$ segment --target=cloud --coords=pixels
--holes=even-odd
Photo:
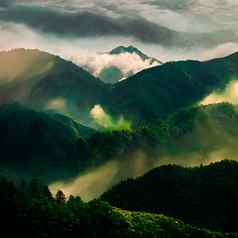
[[[150,4],[154,5],[160,8],[167,9],[175,10],[175,11],[187,9],[191,7],[191,5],[196,1],[192,0],[168,0],[170,1],[162,0],[154,0],[150,1]]]
[[[227,86],[224,91],[220,92],[215,92],[206,97],[200,104],[203,105],[215,104],[219,103],[226,102],[237,105],[238,103],[238,81],[236,80],[232,80]]]
[[[205,156],[201,153],[190,153],[174,156],[165,156],[152,159],[146,155],[143,151],[139,150],[130,153],[121,158],[114,159],[105,163],[102,165],[87,171],[83,174],[69,181],[60,181],[53,183],[48,187],[54,195],[59,190],[63,190],[66,196],[75,195],[79,196],[86,202],[97,198],[107,191],[115,185],[129,178],[136,178],[145,174],[155,168],[162,165],[174,164],[189,167],[200,166],[201,164],[206,165],[226,159],[237,160],[236,153],[237,155],[237,146],[233,148],[223,148],[212,151]]]
[[[31,27],[36,30],[43,32],[66,36],[82,37],[82,38],[95,36],[121,36],[134,37],[140,41],[151,42],[161,42],[161,44],[165,43],[172,33],[171,31],[148,21],[141,17],[133,17],[114,18],[94,12],[83,12],[85,11],[71,12],[58,10],[37,6],[17,6],[8,8],[2,12],[1,11],[0,20],[10,22],[22,23]]]
[[[157,45],[140,43],[133,41],[129,38],[117,37],[97,37],[85,38],[58,37],[55,35],[37,32],[23,24],[7,23],[0,20],[0,51],[16,48],[26,48],[35,49],[35,48],[55,54],[72,61],[78,65],[87,69],[96,76],[98,76],[100,71],[107,66],[109,67],[115,65],[126,74],[131,71],[135,73],[146,68],[150,67],[147,61],[143,61],[137,56],[133,54],[122,54],[118,56],[99,53],[102,52],[107,52],[119,45],[128,45],[132,44],[147,54],[157,58],[163,62],[178,60],[193,59],[205,60],[220,57],[226,56],[238,50],[238,43],[229,42],[215,47],[211,47],[208,49],[197,46],[189,49],[178,47],[164,47]]]
[[[14,3],[15,5],[16,0],[1,0],[0,3],[0,8],[6,8],[13,5]]]
[[[202,51],[198,53],[198,59],[203,60],[208,60],[216,58],[221,58],[228,55],[233,54],[233,53],[238,51],[238,43],[228,42],[227,43],[219,45],[216,47],[206,50]]]
[[[123,116],[117,119],[112,118],[110,115],[105,112],[103,108],[99,105],[96,105],[91,109],[90,114],[91,116],[98,125],[106,129],[111,130],[131,130],[131,124],[129,121],[125,120]]]
[[[100,105],[95,105],[90,112],[91,115],[94,120],[101,126],[105,128],[108,128],[113,126],[112,119],[103,109]]]
[[[47,109],[54,110],[65,111],[66,107],[66,104],[65,99],[61,98],[56,98],[54,99],[49,101],[47,107]]]
[[[129,178],[135,178],[144,174],[150,170],[158,165],[158,161],[156,161],[146,158],[145,154],[141,151],[137,151],[132,153],[124,158],[116,159],[109,161],[102,165],[87,171],[87,172],[70,181],[61,181],[54,183],[49,186],[51,191],[55,194],[59,190],[63,190],[67,196],[72,195],[78,195],[85,201],[89,201],[93,199],[97,198],[114,185],[120,182]]]
[[[142,13],[136,14],[127,9],[118,13],[118,5],[103,5],[98,3],[99,6],[103,6],[104,11],[90,7],[80,8],[72,7],[72,10],[68,7],[60,7],[57,5],[53,7],[48,4],[30,4],[24,1],[20,4],[15,4],[0,12],[0,20],[8,22],[12,22],[24,24],[37,31],[53,34],[63,37],[72,37],[77,38],[118,36],[131,37],[141,42],[157,44],[168,46],[190,47],[198,44],[208,46],[226,42],[229,37],[230,41],[235,39],[234,33],[227,31],[222,31],[206,33],[186,32],[177,32],[159,24],[158,21],[153,21],[147,18],[145,14]],[[110,14],[109,7],[114,14]],[[141,3],[140,6],[146,6]],[[171,14],[171,20],[173,17]]]
[[[102,54],[96,54],[93,56],[84,58],[79,56],[79,57],[72,58],[73,61],[84,67],[90,69],[88,70],[96,76],[99,76],[102,70],[110,67],[115,66],[122,71],[122,72],[125,77],[129,74],[132,73],[136,73],[144,69],[158,65],[158,63],[155,63],[151,64],[151,60],[150,59],[146,60],[141,59],[137,54],[133,53],[134,54],[128,53],[123,53],[118,55]]]

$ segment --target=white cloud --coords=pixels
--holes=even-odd
[[[91,116],[97,124],[105,129],[112,130],[131,130],[131,124],[129,121],[125,120],[123,116],[120,117],[116,119],[111,117],[108,113],[107,114],[101,106],[102,105],[96,105],[91,109],[90,114]]]
[[[226,102],[231,103],[237,105],[238,103],[238,81],[236,80],[232,80],[234,81],[231,81],[224,91],[220,92],[215,92],[206,97],[200,104],[202,105],[206,105],[219,103]]]
[[[72,58],[73,61],[78,63],[79,65],[84,66],[90,69],[90,70],[94,75],[98,76],[103,69],[112,66],[116,66],[122,71],[124,75],[126,75],[130,72],[136,73],[144,69],[158,65],[159,64],[155,63],[151,64],[150,60],[146,60],[144,61],[136,54],[124,53],[122,54],[117,55],[103,54],[95,54],[94,56],[86,57],[78,57]]]

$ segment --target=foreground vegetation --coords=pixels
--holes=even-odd
[[[67,201],[62,191],[57,192],[55,199],[53,198],[47,187],[41,185],[35,181],[28,183],[23,182],[17,185],[4,178],[0,178],[0,185],[1,192],[0,201],[0,209],[2,218],[1,233],[7,232],[9,237],[15,237],[15,236],[40,238],[46,237],[53,238],[90,237],[94,238],[99,237],[112,238],[138,238],[150,237],[181,238],[186,237],[203,238],[232,238],[238,237],[236,234],[227,234],[200,229],[185,224],[181,221],[161,215],[154,215],[147,213],[141,213],[125,211],[111,207],[108,203],[97,200],[89,203],[85,203],[78,197],[70,196]]]

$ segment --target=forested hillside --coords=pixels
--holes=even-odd
[[[2,233],[6,232],[10,236],[14,236],[18,233],[18,236],[39,238],[46,237],[52,238],[57,237],[64,237],[71,238],[80,236],[89,238],[102,237],[109,238],[113,237],[124,238],[167,237],[172,238],[188,237],[195,238],[236,238],[237,234],[226,234],[218,232],[213,232],[203,229],[196,228],[186,224],[181,221],[161,215],[154,215],[147,213],[139,213],[126,211],[112,207],[108,203],[98,200],[93,201],[89,203],[85,203],[78,197],[70,196],[67,200],[62,191],[57,192],[56,197],[53,198],[47,187],[41,185],[36,181],[32,181],[28,183],[23,182],[17,186],[13,183],[1,177],[0,182],[0,188],[2,192],[0,199],[0,209],[5,218],[2,221]]]
[[[238,209],[237,205],[238,197],[237,189],[238,181],[238,163],[233,161],[223,161],[221,162],[212,164],[208,166],[203,166],[192,168],[185,168],[174,165],[163,166],[153,170],[144,176],[137,179],[130,179],[113,188],[102,196],[103,200],[107,201],[114,206],[129,210],[152,212],[153,213],[160,213],[180,219],[192,225],[200,227],[205,227],[209,229],[231,232],[237,232],[237,226],[236,217]]]

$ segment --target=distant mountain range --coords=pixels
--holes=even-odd
[[[110,112],[117,113],[124,115],[135,123],[140,123],[144,121],[148,121],[155,120],[159,118],[165,118],[170,114],[187,107],[197,104],[206,96],[215,90],[222,90],[232,80],[238,76],[238,53],[237,53],[227,57],[204,62],[194,61],[181,61],[168,63],[142,71],[126,80],[113,85],[110,96],[111,100],[108,106]]]
[[[75,118],[87,125],[93,126],[94,122],[91,117],[90,112],[95,105],[101,105],[104,110],[114,118],[118,118],[122,116],[136,125],[149,121],[166,118],[170,114],[179,110],[196,104],[213,91],[224,88],[231,80],[238,76],[238,54],[234,54],[230,56],[205,62],[193,61],[185,61],[171,62],[156,67],[150,68],[136,74],[121,82],[111,85],[105,84],[81,68],[56,56],[36,50],[26,50],[20,49],[7,52],[0,52],[0,63],[2,67],[0,69],[1,80],[0,95],[0,104],[6,103],[17,102],[39,109],[54,109],[58,111],[70,113]]]
[[[1,169],[0,173],[18,178],[25,178],[38,177],[49,183],[61,179],[69,179],[88,169],[96,168],[111,160],[117,160],[117,173],[109,185],[129,177],[133,177],[139,173],[133,169],[135,159],[140,158],[140,175],[161,164],[174,163],[188,165],[199,164],[221,159],[236,159],[238,131],[237,129],[238,117],[236,106],[228,104],[220,104],[204,106],[198,106],[201,100],[214,91],[224,89],[238,74],[238,53],[222,58],[205,62],[193,61],[186,61],[172,62],[148,69],[130,77],[126,80],[112,85],[103,83],[86,71],[70,62],[41,51],[21,49],[0,53],[0,76],[0,141],[1,157],[0,161]],[[98,119],[113,125],[113,129],[100,127],[95,120],[92,114],[92,109]],[[133,125],[128,128],[116,127],[117,122],[121,123],[128,119]]]

